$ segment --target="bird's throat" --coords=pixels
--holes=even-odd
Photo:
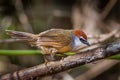
[[[82,45],[82,43],[77,36],[73,35],[72,38],[73,39],[72,44],[73,48],[77,47]]]

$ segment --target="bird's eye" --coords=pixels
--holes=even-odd
[[[90,46],[90,45],[88,41],[81,37],[78,39],[83,43],[89,46]]]
[[[83,43],[87,41],[83,38],[79,38],[82,43],[83,41]]]

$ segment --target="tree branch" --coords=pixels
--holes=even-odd
[[[120,53],[120,42],[116,42],[114,43],[108,44],[104,46],[99,47],[94,49],[82,52],[80,52],[72,56],[69,56],[59,61],[49,62],[46,64],[45,63],[40,65],[35,66],[30,68],[25,69],[11,73],[1,76],[0,80],[20,80],[18,79],[23,80],[27,80],[31,78],[34,78],[39,76],[40,77],[48,75],[55,74],[59,72],[60,72],[76,67],[84,64],[89,63],[93,61],[94,61],[108,57],[113,55],[118,54]]]
[[[18,42],[25,41],[22,39],[6,39],[4,40],[0,40],[0,43],[7,43]]]

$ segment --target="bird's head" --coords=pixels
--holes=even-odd
[[[79,30],[74,30],[73,33],[74,42],[73,45],[76,46],[80,46],[82,43],[87,45],[90,46],[89,42],[87,40],[87,36],[83,31]]]

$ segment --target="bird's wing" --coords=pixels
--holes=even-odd
[[[57,47],[61,47],[69,45],[71,41],[71,30],[57,29],[51,29],[49,30],[48,30],[39,34],[38,37],[39,35],[37,42],[38,46],[49,46],[57,48]]]

